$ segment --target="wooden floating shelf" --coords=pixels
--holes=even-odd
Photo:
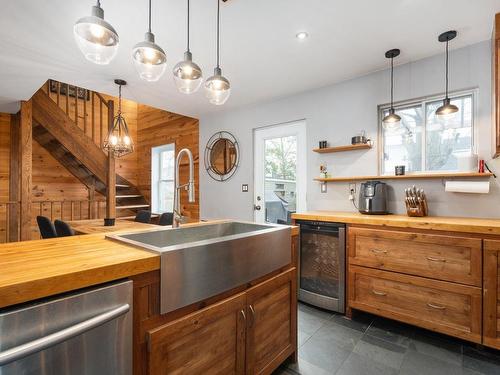
[[[372,145],[367,143],[365,144],[361,144],[349,145],[333,147],[321,148],[317,148],[313,149],[314,152],[321,153],[331,153],[347,151],[365,149],[371,149]]]
[[[315,178],[314,181],[325,182],[344,182],[366,180],[394,180],[429,179],[434,179],[457,178],[488,178],[494,175],[488,172],[483,173],[473,172],[448,172],[446,173],[438,173],[416,174],[410,174],[399,176],[392,175],[370,176],[350,176],[342,177],[320,178]]]

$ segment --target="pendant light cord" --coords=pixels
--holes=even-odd
[[[219,35],[220,21],[220,0],[217,0],[217,42],[217,68],[221,67],[220,66],[220,51],[219,53],[220,45],[220,39]]]
[[[394,87],[393,74],[393,57],[391,57],[391,109],[393,109],[393,91]]]
[[[119,103],[118,114],[121,115],[121,111],[122,97],[122,85],[119,85]]]
[[[148,23],[148,30],[150,34],[151,32],[151,0],[149,0],[149,6]]]
[[[445,65],[446,63],[445,70],[445,98],[448,99],[448,68],[449,60],[448,62],[449,56],[448,46],[449,44],[449,40],[447,40],[446,43],[446,51],[445,56],[446,54],[445,61]]]
[[[190,0],[187,0],[187,51],[190,52]]]

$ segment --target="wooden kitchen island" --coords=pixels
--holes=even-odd
[[[295,227],[292,231],[291,263],[265,276],[223,293],[166,314],[160,314],[160,258],[158,254],[106,239],[103,233],[52,239],[21,242],[0,245],[0,308],[6,307],[120,279],[131,279],[133,283],[133,359],[134,375],[149,375],[177,373],[188,374],[232,373],[237,374],[269,374],[287,359],[295,360],[297,349],[297,276],[296,272],[298,232]]]

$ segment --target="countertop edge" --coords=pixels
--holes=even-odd
[[[299,220],[308,220],[332,222],[338,222],[348,224],[371,225],[384,227],[407,228],[442,231],[453,232],[459,232],[475,234],[496,235],[500,235],[500,219],[489,219],[458,217],[441,217],[437,216],[417,217],[410,217],[403,215],[364,215],[351,212],[321,211],[309,211],[311,212],[297,213],[292,214],[292,219]]]

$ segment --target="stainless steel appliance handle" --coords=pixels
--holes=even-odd
[[[65,341],[110,321],[126,313],[130,310],[130,304],[125,304],[101,314],[54,333],[12,348],[4,351],[0,353],[0,366],[2,366],[32,354],[38,352]]]

